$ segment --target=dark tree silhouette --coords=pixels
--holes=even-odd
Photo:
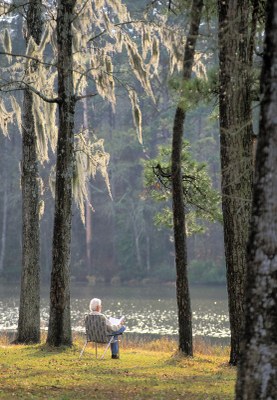
[[[73,132],[75,104],[73,80],[72,26],[74,15],[75,0],[59,0],[57,8],[57,22],[58,80],[59,116],[59,124],[57,150],[56,175],[54,225],[52,257],[52,264],[50,298],[50,313],[47,343],[54,346],[67,345],[72,345],[72,337],[70,317],[70,254],[71,238],[72,206],[72,192],[74,144]]]
[[[268,0],[267,5],[267,20],[265,32],[265,41],[262,76],[261,81],[262,94],[260,128],[256,158],[256,167],[252,217],[247,254],[246,318],[241,361],[239,365],[236,393],[236,400],[264,400],[277,398],[277,266],[276,262],[277,246],[276,234],[277,230],[277,123],[276,119],[277,111],[277,0]]]
[[[176,110],[174,121],[172,145],[172,154],[171,158],[172,168],[172,189],[174,234],[176,275],[176,290],[178,313],[179,335],[179,351],[188,356],[193,356],[192,333],[192,321],[189,288],[187,272],[187,257],[186,238],[185,215],[183,192],[182,171],[181,167],[182,165],[181,158],[183,138],[183,128],[186,112],[179,104]],[[195,0],[192,2],[190,27],[185,47],[183,63],[183,81],[185,82],[191,78],[192,69],[201,16],[203,5],[203,0]]]
[[[35,122],[33,112],[34,93],[27,89],[24,92],[22,128],[22,173],[21,177],[22,195],[22,262],[21,285],[19,315],[17,336],[15,342],[18,343],[38,343],[40,340],[40,251],[39,228],[39,189],[38,160],[36,146]],[[26,41],[28,45],[31,36],[38,45],[41,39],[43,26],[42,7],[42,0],[29,0],[26,20],[27,26]],[[29,66],[30,69],[37,69],[37,64],[34,60]]]
[[[246,271],[246,248],[251,208],[251,204],[253,173],[253,139],[251,97],[251,75],[254,35],[256,23],[256,7],[253,11],[253,17],[251,17],[251,1],[234,0],[226,1],[218,0],[219,26],[219,59],[220,63],[219,80],[220,137],[221,168],[222,182],[222,205],[224,225],[224,238],[227,274],[227,278],[231,340],[230,364],[236,365],[239,358],[244,310],[244,294]]]

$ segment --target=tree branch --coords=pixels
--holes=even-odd
[[[58,103],[62,100],[57,97],[55,98],[49,98],[39,91],[32,86],[24,82],[12,82],[14,83],[9,83],[1,87],[0,88],[0,92],[6,93],[14,91],[23,90],[28,90],[39,96],[40,98],[46,102],[51,103]],[[11,87],[6,89],[2,89],[6,86],[7,87],[14,85],[14,84],[18,84],[18,86],[16,87]]]
[[[153,170],[156,176],[159,177],[157,176],[171,180],[172,178],[172,174],[171,172],[167,172],[166,170],[162,168],[160,164],[157,164],[154,168],[153,166]],[[196,177],[194,176],[183,174],[182,175],[182,180],[185,181],[192,182],[196,180]]]
[[[85,98],[90,98],[94,97],[98,95],[98,93],[91,93],[93,94],[88,94],[79,96],[75,96],[75,100],[76,102]]]
[[[5,55],[13,57],[17,57],[20,58],[20,57],[32,60],[39,63],[44,65],[53,67],[57,67],[57,64],[55,64],[44,62],[39,59],[35,57],[25,55],[21,54],[17,54],[11,53],[0,51],[0,55]]]
[[[132,20],[128,21],[119,23],[113,24],[114,27],[126,25],[131,24],[139,23],[144,22],[144,23],[147,21],[143,20]],[[105,29],[98,34],[88,40],[88,42],[93,41],[101,36],[107,32],[107,29]]]
[[[27,3],[17,5],[9,3],[4,1],[1,5],[3,8],[7,7],[7,11],[4,11],[4,12],[0,14],[0,18],[1,17],[8,14],[15,12],[15,10],[22,8],[24,8],[24,6],[29,4],[29,2],[25,2]]]
[[[89,0],[86,0],[82,6],[81,6],[80,10],[78,10],[72,19],[71,23],[72,21],[73,23],[75,19],[76,20],[82,12],[86,6]]]

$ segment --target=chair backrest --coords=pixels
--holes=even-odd
[[[98,315],[88,314],[85,318],[85,325],[87,341],[90,342],[104,343],[108,343],[110,339],[108,335],[106,320],[104,316],[102,315]]]

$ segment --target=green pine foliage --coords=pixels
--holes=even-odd
[[[188,111],[193,110],[202,103],[210,104],[210,103],[215,101],[215,97],[218,93],[218,68],[211,68],[206,73],[205,69],[205,65],[198,61],[197,65],[200,72],[191,79],[187,81],[183,81],[180,76],[174,76],[169,79],[169,86],[174,96],[181,96],[180,105],[184,110]]]
[[[202,221],[208,221],[213,222],[222,220],[220,208],[220,194],[212,188],[211,180],[208,174],[206,164],[198,162],[192,158],[189,148],[189,143],[184,140],[182,154],[183,178],[184,206],[187,214],[186,223],[187,236],[196,233],[200,233],[205,231],[205,225]],[[171,150],[170,146],[160,146],[157,157],[143,162],[145,170],[145,184],[149,196],[158,202],[165,202],[163,210],[155,215],[155,221],[157,225],[164,225],[171,228],[173,225],[170,201],[172,196],[171,191],[171,171],[170,160]]]

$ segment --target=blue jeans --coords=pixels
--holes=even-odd
[[[123,326],[117,331],[113,332],[115,342],[112,342],[111,345],[111,351],[112,355],[117,355],[119,351],[118,338],[117,334],[118,335],[120,335],[127,329],[125,328],[127,327]]]

